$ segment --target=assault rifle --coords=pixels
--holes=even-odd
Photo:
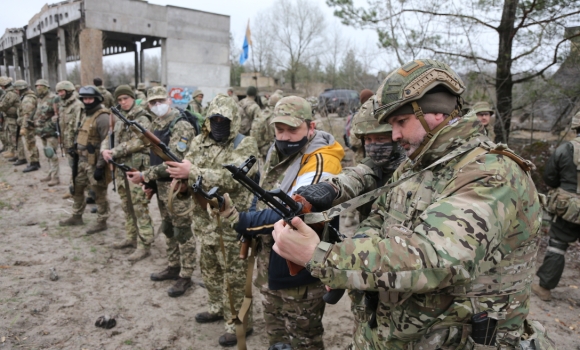
[[[126,174],[128,172],[136,172],[140,171],[127,165],[123,163],[118,163],[113,160],[110,160],[109,163],[113,168],[114,169],[115,167],[122,171]],[[147,189],[151,189],[154,191],[149,195],[147,195],[147,199],[149,200],[152,198],[153,194],[157,192],[157,189],[156,182],[152,182],[148,183],[146,182],[142,182],[142,183]]]
[[[181,159],[171,151],[169,147],[164,143],[156,136],[141,125],[138,122],[129,120],[119,112],[118,107],[111,107],[110,110],[114,114],[127,125],[130,127],[132,127],[141,133],[144,138],[144,142],[145,142],[151,146],[152,151],[160,157],[165,161],[173,161],[181,163]]]
[[[113,114],[109,114],[109,130],[108,134],[109,140],[109,150],[113,150],[115,146],[114,141],[114,127],[115,123],[114,119]],[[116,192],[115,166],[111,163],[115,163],[111,161],[109,164],[110,170],[112,175],[113,187],[113,191]]]
[[[280,215],[285,222],[292,227],[291,220],[295,217],[310,212],[313,206],[303,197],[296,194],[291,197],[286,193],[280,189],[267,191],[262,188],[247,175],[251,168],[256,162],[255,156],[251,156],[238,167],[232,164],[223,166],[232,173],[232,177],[251,192],[261,201],[270,207],[275,212]],[[325,294],[323,298],[326,303],[331,304],[336,304],[344,294],[345,289],[333,289]],[[294,276],[300,272],[304,267],[287,260],[290,275]],[[310,225],[317,233],[323,240],[324,223],[318,223]],[[329,227],[329,231],[334,230],[336,234],[331,237],[325,237],[327,241],[333,242],[341,241],[337,231]],[[240,257],[243,253],[244,252],[240,252]],[[242,245],[242,250],[244,249],[244,245]],[[247,249],[245,253],[247,256]]]
[[[204,210],[209,202],[211,207],[221,210],[224,206],[225,201],[223,196],[218,194],[219,188],[215,187],[211,188],[208,192],[203,191],[202,185],[203,177],[200,175],[192,186],[194,193],[194,198]]]

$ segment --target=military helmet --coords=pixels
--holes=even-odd
[[[56,86],[56,91],[64,90],[67,91],[74,91],[75,89],[75,87],[73,83],[69,81],[60,81]]]
[[[425,96],[427,92],[437,89],[436,91],[446,91],[455,96],[459,96],[464,92],[465,86],[460,77],[446,64],[439,61],[428,59],[417,59],[406,64],[390,73],[385,79],[379,87],[376,93],[376,103],[379,106],[374,109],[374,113],[379,122],[383,123],[387,122],[389,116],[402,107],[414,101],[419,100]]]
[[[357,138],[362,139],[364,135],[371,134],[376,134],[388,132],[392,132],[392,126],[389,124],[381,124],[374,118],[373,111],[373,104],[374,106],[376,96],[374,94],[364,103],[356,114],[355,114],[351,123],[352,125],[351,131]]]
[[[288,96],[279,100],[274,109],[273,116],[270,122],[271,125],[277,122],[286,124],[292,127],[298,127],[306,120],[312,120],[312,108],[309,102],[304,99],[304,98],[296,96]]]
[[[495,114],[493,109],[488,102],[478,102],[474,104],[470,112],[474,114],[480,113],[483,112],[490,112],[491,115]]]
[[[96,87],[91,85],[81,87],[79,91],[79,97],[83,98],[86,97],[92,97],[100,101],[101,102],[104,100],[103,97]]]
[[[50,87],[50,86],[47,80],[43,79],[40,79],[36,81],[35,86],[40,86],[38,85],[43,86]]]
[[[28,88],[29,87],[28,83],[24,80],[16,80],[13,85],[16,90],[23,90]]]
[[[571,123],[571,129],[575,129],[580,128],[580,111],[578,111],[573,117]]]
[[[0,86],[5,86],[11,83],[12,82],[12,78],[5,76],[0,76]]]

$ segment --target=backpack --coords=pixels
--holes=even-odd
[[[199,135],[201,131],[199,122],[199,118],[186,109],[185,110],[178,107],[175,108],[180,112],[180,117],[174,119],[171,123],[169,127],[169,132],[171,133],[175,124],[179,121],[184,119],[192,125],[195,131],[195,136]]]

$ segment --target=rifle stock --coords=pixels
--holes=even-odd
[[[256,158],[252,156],[243,163],[239,167],[234,165],[224,165],[224,168],[231,172],[233,178],[253,193],[257,198],[268,206],[282,217],[286,224],[291,226],[291,220],[295,217],[312,211],[312,206],[304,197],[297,195],[289,196],[280,189],[267,191],[262,188],[250,178],[247,174],[256,162]],[[334,304],[340,300],[344,293],[344,289],[333,289],[325,294],[323,298],[327,304]],[[291,276],[296,276],[304,267],[286,259],[289,270]],[[315,230],[321,239],[323,239],[322,234],[326,223],[318,223],[309,226]],[[248,249],[250,245],[249,239],[246,244],[242,243],[240,257],[247,256]]]
[[[127,172],[136,172],[140,171],[127,165],[123,163],[117,163],[113,160],[109,160],[109,165],[114,169],[115,167],[119,169],[125,173],[125,177]],[[157,192],[157,186],[152,183],[141,182],[145,187],[146,188],[154,190],[149,194],[146,195],[147,199],[149,200],[152,198],[153,194]]]

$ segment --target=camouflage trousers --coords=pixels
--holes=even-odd
[[[18,135],[18,159],[26,159],[25,148],[29,154],[29,162],[39,162],[39,153],[38,149],[36,145],[36,139],[35,134],[33,130],[28,130],[26,136],[22,136]]]
[[[202,277],[208,293],[208,299],[209,312],[222,315],[226,321],[231,320],[232,316],[230,305],[230,293],[236,313],[240,311],[244,296],[247,268],[247,260],[239,259],[239,245],[237,241],[224,241],[225,253],[225,261],[219,240],[210,245],[202,240],[200,263]],[[225,332],[235,334],[235,326],[233,323],[225,322]],[[248,312],[249,315],[247,329],[253,328],[253,307]],[[229,294],[227,289],[228,283],[230,288]]]
[[[308,350],[320,349],[324,349],[324,345],[322,336],[324,332],[322,321],[325,308],[325,303],[322,298],[326,291],[324,285],[320,282],[283,290],[274,290],[262,289],[261,292],[264,297],[263,305],[264,309],[264,319],[269,340],[270,345],[280,342],[291,344],[292,349]]]
[[[16,149],[17,141],[17,127],[16,118],[8,118],[7,116],[4,120],[4,131],[5,143],[4,147],[7,152],[15,153]]]
[[[53,156],[49,158],[47,157],[49,168],[48,175],[49,177],[58,178],[59,174],[59,170],[58,147],[58,139],[55,137],[49,137],[45,138],[41,138],[42,142],[44,148],[51,147],[54,152]]]
[[[170,182],[165,182],[157,181],[157,191],[158,205],[162,219],[161,230],[166,237],[168,267],[181,267],[180,276],[184,278],[191,277],[196,265],[196,240],[191,229],[192,219],[191,213],[184,215],[178,215],[185,212],[190,208],[192,198],[188,195],[179,194],[173,201],[173,213],[168,210],[168,203],[170,188]]]
[[[125,227],[127,239],[133,241],[137,240],[137,244],[141,247],[145,248],[149,248],[154,239],[154,232],[151,218],[149,212],[149,201],[140,185],[129,184],[129,191],[127,191],[124,177],[116,176],[117,190],[121,200],[121,206],[125,214]],[[129,194],[131,197],[132,209],[130,205],[128,198]],[[124,175],[124,173],[119,171],[119,174]],[[136,219],[136,224],[134,219]]]
[[[93,176],[95,169],[95,165],[89,165],[85,157],[81,157],[78,166],[78,174],[74,182],[74,191],[73,198],[74,202],[73,207],[73,215],[83,215],[86,205],[85,197],[84,193],[86,188],[89,187],[95,192],[95,200],[97,207],[97,221],[101,222],[104,221],[106,222],[109,216],[109,206],[107,198],[107,185],[106,180],[96,181]]]

